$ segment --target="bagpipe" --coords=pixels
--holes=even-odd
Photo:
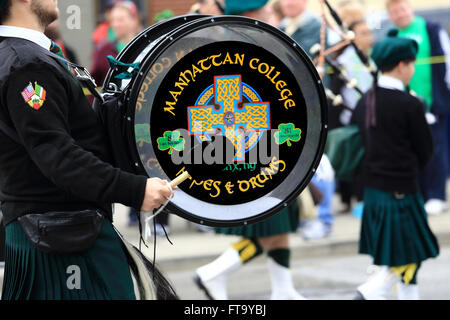
[[[349,30],[337,12],[330,4],[327,0],[319,0],[321,11],[321,42],[310,49],[310,53],[315,57],[314,62],[322,77],[326,74],[326,65],[336,77],[348,88],[356,91],[362,98],[365,92],[358,87],[358,82],[354,79],[349,78],[345,69],[332,58],[332,54],[348,46],[352,46],[361,63],[366,70],[372,77],[374,85],[376,84],[378,71],[370,59],[364,52],[355,42],[355,35],[353,31]],[[335,177],[341,181],[351,181],[351,179],[362,172],[364,155],[365,151],[363,144],[363,139],[360,130],[357,125],[346,125],[329,131],[325,149],[325,153],[328,157],[335,172]],[[354,109],[346,104],[343,98],[338,92],[334,92],[328,88],[324,88],[329,102],[330,108],[339,108],[353,113]],[[327,49],[324,39],[328,28],[336,32],[341,37],[341,41]],[[326,14],[327,9],[335,24],[330,23]]]

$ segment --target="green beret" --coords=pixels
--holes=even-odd
[[[248,11],[251,11],[259,9],[263,7],[267,4],[268,0],[225,0],[225,15],[238,15]]]
[[[402,61],[412,60],[416,58],[418,51],[418,45],[416,41],[412,39],[402,37],[398,37],[398,30],[393,30],[388,31],[388,36],[376,44],[373,49],[371,56],[373,60],[379,69],[386,67],[395,66]]]

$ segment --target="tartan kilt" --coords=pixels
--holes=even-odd
[[[405,195],[403,198],[397,198],[390,193],[380,190],[366,187],[364,195],[364,210],[362,220],[359,247],[359,253],[368,254],[373,257],[375,265],[397,266],[401,266],[413,263],[419,263],[429,258],[436,257],[439,253],[439,246],[437,240],[429,226],[422,196],[418,193]]]
[[[299,222],[299,208],[297,200],[293,201],[285,208],[278,213],[265,220],[244,226],[231,228],[215,228],[216,233],[231,235],[239,235],[248,238],[253,238],[266,237],[288,233],[296,232]]]
[[[35,248],[31,243],[17,220],[12,222],[6,226],[6,260],[2,296],[2,300],[132,300],[136,299],[131,275],[126,256],[123,250],[122,243],[109,220],[105,219],[101,232],[93,245],[86,252],[57,254],[44,252]],[[75,274],[73,266],[79,270],[79,290],[77,284],[74,288],[71,276]]]

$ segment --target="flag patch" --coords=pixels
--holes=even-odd
[[[39,110],[43,105],[45,101],[46,97],[46,90],[36,82],[34,88],[31,82],[21,93],[24,100],[31,107],[36,110]]]

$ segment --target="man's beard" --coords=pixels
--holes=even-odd
[[[34,14],[38,17],[40,25],[46,28],[49,24],[58,19],[58,12],[57,10],[53,11],[47,10],[42,6],[42,1],[40,0],[33,0],[31,3],[31,9]]]

